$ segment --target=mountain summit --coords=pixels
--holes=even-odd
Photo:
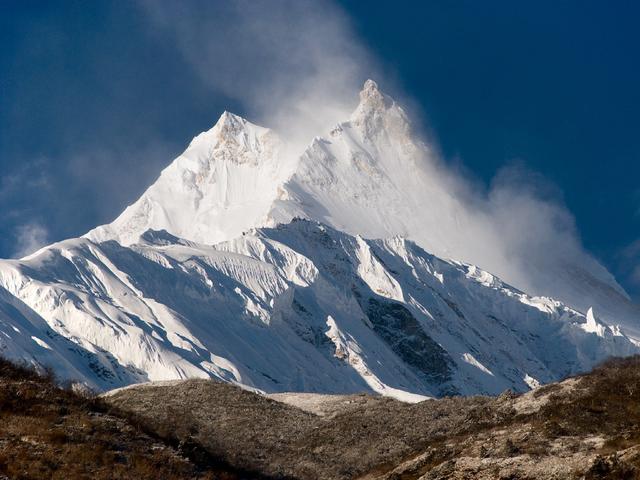
[[[214,127],[194,138],[184,153],[174,160],[161,174],[157,181],[132,205],[127,208],[113,223],[99,227],[85,235],[95,241],[115,240],[124,245],[134,244],[147,229],[164,230],[183,238],[204,243],[212,243],[233,238],[248,228],[264,224],[270,205],[275,199],[278,189],[289,175],[289,168],[281,156],[281,141],[272,130],[255,125],[232,113],[224,112]]]
[[[430,147],[415,133],[404,110],[372,80],[366,80],[360,95],[360,102],[348,120],[339,123],[329,132],[315,138],[300,156],[285,154],[286,141],[269,129],[255,125],[239,116],[225,112],[213,128],[195,137],[185,152],[170,164],[151,187],[113,222],[92,230],[86,236],[95,241],[115,240],[124,245],[132,245],[148,229],[165,230],[181,238],[207,244],[231,240],[250,228],[276,225],[297,218],[316,220],[346,232],[371,238],[381,238],[402,235],[415,241],[428,251],[440,256],[479,265],[528,293],[556,298],[583,312],[592,306],[604,320],[622,325],[635,337],[640,338],[640,312],[605,268],[587,254],[579,253],[580,258],[570,259],[560,248],[550,248],[533,263],[527,254],[515,254],[491,215],[464,200],[456,180],[449,176]]]
[[[416,158],[427,147],[414,141],[406,114],[391,98],[381,92],[374,81],[368,80],[360,94],[360,102],[348,121],[339,124],[324,137],[316,137],[306,151],[295,159],[284,153],[283,142],[271,129],[258,126],[232,113],[224,112],[213,128],[195,137],[185,152],[172,162],[134,204],[129,207],[113,222],[90,231],[86,236],[94,241],[115,240],[125,245],[134,244],[147,229],[164,230],[183,238],[204,243],[213,243],[234,238],[249,228],[285,223],[297,216],[328,221],[327,215],[318,215],[315,210],[326,210],[332,214],[331,205],[314,205],[325,200],[313,198],[317,193],[308,185],[327,186],[340,208],[353,209],[366,197],[380,196],[379,204],[368,204],[379,211],[378,218],[360,220],[359,225],[349,230],[365,234],[375,231],[386,234],[410,233],[400,224],[377,228],[389,211],[408,199],[402,197],[422,187],[419,182],[404,194],[398,190],[407,184],[389,176],[396,175],[401,160],[409,170],[403,176],[410,177],[415,173]]]

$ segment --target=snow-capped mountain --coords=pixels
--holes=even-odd
[[[369,79],[360,93],[360,102],[350,118],[322,137],[316,137],[302,154],[292,157],[273,131],[260,127],[226,112],[211,130],[196,137],[186,151],[165,169],[158,180],[111,224],[99,227],[88,233],[88,238],[98,241],[113,239],[125,245],[131,244],[148,229],[165,230],[179,237],[207,244],[233,239],[249,228],[276,225],[298,217],[320,221],[341,231],[370,238],[383,238],[402,234],[435,255],[478,265],[528,293],[556,298],[581,311],[593,307],[601,318],[611,324],[621,324],[630,335],[640,340],[640,312],[608,271],[593,258],[581,252],[566,253],[563,245],[548,246],[542,255],[527,255],[528,246],[513,251],[514,245],[504,239],[503,229],[488,212],[465,201],[454,180],[439,164],[432,150],[415,135],[405,112],[395,101],[380,91],[376,83]],[[514,205],[513,215],[520,214]]]
[[[83,237],[57,243],[21,260],[0,260],[0,355],[53,366],[61,378],[80,380],[99,390],[145,381],[207,376],[270,392],[293,391],[344,393],[370,390],[408,400],[447,394],[497,393],[505,389],[523,390],[585,370],[609,356],[638,353],[640,315],[610,274],[590,256],[569,264],[561,250],[551,251],[543,263],[514,258],[505,246],[486,252],[481,245],[503,245],[499,230],[491,228],[487,212],[468,208],[440,168],[428,146],[416,139],[403,109],[368,80],[353,115],[323,137],[316,137],[301,155],[292,155],[287,143],[270,130],[226,112],[212,129],[199,135],[141,196],[112,223],[98,227]]]
[[[370,390],[408,400],[454,393],[497,393],[507,388],[522,390],[581,371],[610,355],[627,355],[640,350],[624,334],[596,320],[591,311],[585,316],[551,299],[529,297],[474,266],[441,260],[401,237],[379,240],[364,240],[311,221],[300,220],[277,227],[255,230],[230,241],[208,246],[181,239],[163,231],[147,231],[129,248],[112,241],[96,243],[88,239],[75,239],[57,243],[24,260],[0,262],[0,284],[14,295],[7,302],[21,305],[22,314],[2,317],[4,337],[0,336],[0,350],[4,355],[54,364],[61,375],[82,380],[95,388],[106,389],[143,381],[193,377],[213,377],[266,391],[356,392]]]
[[[124,245],[133,244],[147,229],[166,230],[178,236],[204,243],[212,243],[233,238],[249,228],[263,224],[283,182],[291,175],[293,167],[282,154],[282,145],[274,131],[251,124],[246,120],[225,111],[213,128],[195,137],[184,153],[172,162],[161,174],[159,179],[132,205],[127,208],[112,224],[98,227],[86,235],[97,242],[112,239]]]

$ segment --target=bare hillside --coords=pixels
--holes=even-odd
[[[389,480],[432,479],[640,479],[640,357],[612,361],[587,374],[519,395],[506,392],[497,397],[455,397],[410,404],[371,395],[349,395],[277,394],[270,398],[226,384],[200,380],[139,385],[96,398],[56,387],[52,379],[0,360],[0,478],[17,479],[347,479]]]
[[[149,384],[123,390],[106,397],[107,402],[142,416],[150,427],[163,436],[173,434],[201,445],[206,451],[232,465],[283,478],[314,479],[348,479],[537,478],[639,478],[640,456],[640,358],[610,361],[589,374],[546,386],[520,396],[507,392],[497,397],[455,397],[409,404],[386,398],[364,395],[343,396],[279,395],[268,398],[224,384],[201,380],[191,380],[168,385]]]
[[[133,415],[115,408],[99,399],[57,387],[51,378],[0,359],[0,480],[37,480],[52,479],[67,480],[82,479],[93,480],[110,479],[162,480],[204,479],[235,480],[241,478],[262,478],[248,472],[240,472],[207,455],[198,455],[198,451],[185,442],[174,442],[157,436]]]

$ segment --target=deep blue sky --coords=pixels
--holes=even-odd
[[[345,0],[341,1],[361,39],[423,113],[448,161],[462,162],[471,173],[487,184],[499,168],[517,159],[542,174],[562,190],[566,205],[575,216],[584,245],[616,273],[627,289],[637,294],[640,288],[630,275],[640,256],[629,254],[629,245],[640,238],[640,28],[639,2],[550,1],[546,2],[462,1],[385,2]],[[224,108],[243,114],[242,106],[220,94],[213,96],[169,39],[151,33],[136,2],[38,2],[6,0],[0,4],[0,258],[17,252],[16,238],[28,222],[45,226],[49,242],[83,233],[95,225],[111,220],[155,178],[160,170],[198,132],[213,124]]]

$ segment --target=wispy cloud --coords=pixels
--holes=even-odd
[[[52,191],[52,185],[46,171],[47,158],[38,158],[33,160],[23,162],[16,168],[0,176],[0,205],[4,206],[0,211],[0,226],[2,226],[3,236],[0,241],[6,252],[13,257],[21,257],[30,253],[45,245],[49,237],[48,232],[44,224],[33,219],[38,216],[34,198],[42,195],[46,196]]]
[[[629,285],[631,295],[640,301],[640,238],[639,238],[628,245],[619,252],[617,260],[618,260],[618,273],[626,280],[626,284]]]
[[[141,3],[158,33],[171,35],[178,47],[204,83],[217,92],[240,101],[254,120],[285,132],[288,138],[299,138],[304,142],[333,126],[337,119],[342,118],[354,107],[354,94],[366,79],[377,70],[375,61],[353,32],[349,18],[334,2],[322,0],[291,0],[215,2],[160,2],[145,0]]]
[[[179,151],[180,147],[168,143],[159,138],[137,143],[135,138],[128,142],[120,142],[114,145],[94,144],[80,145],[62,158],[46,158],[26,159],[9,171],[0,174],[0,230],[0,256],[23,256],[42,246],[43,242],[81,235],[98,224],[110,221],[118,215],[125,206],[133,202],[141,192],[157,178],[161,170]]]
[[[21,258],[32,253],[33,253],[47,244],[49,240],[48,230],[41,224],[32,222],[16,227],[14,233],[16,249],[12,256],[16,258]]]
[[[45,158],[41,157],[32,160],[23,162],[16,168],[7,172],[5,170],[0,178],[0,202],[4,202],[21,190],[30,189],[46,189],[50,187],[50,183],[45,171],[45,166],[49,160]]]

